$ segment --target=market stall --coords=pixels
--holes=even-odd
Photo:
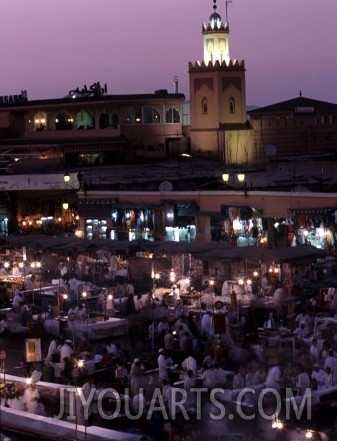
[[[85,333],[89,339],[98,339],[116,336],[126,335],[128,331],[128,320],[120,318],[110,318],[106,320],[89,319],[85,321],[68,321],[64,328],[62,329],[64,318],[62,320],[56,319],[47,319],[44,323],[44,327],[47,332],[52,335],[59,336],[62,332],[66,330],[71,333],[75,337],[79,337]]]

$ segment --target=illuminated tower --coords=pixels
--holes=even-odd
[[[191,120],[190,133],[192,153],[197,152],[202,155],[223,160],[226,163],[248,163],[251,159],[250,127],[246,117],[246,94],[244,62],[231,59],[229,44],[229,24],[227,20],[227,6],[230,1],[226,0],[226,20],[225,24],[217,11],[217,1],[213,0],[213,11],[210,16],[207,24],[203,24],[202,29],[204,52],[204,58],[202,62],[189,63],[190,101],[190,112]]]

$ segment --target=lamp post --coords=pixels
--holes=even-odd
[[[75,437],[73,438],[77,439],[78,421],[78,410],[77,395],[78,379],[80,375],[80,370],[83,366],[83,360],[79,360],[72,370],[72,377],[74,381],[74,391],[75,419]]]
[[[76,176],[76,181],[75,179],[72,183],[72,179],[71,175],[67,172],[64,173],[63,179],[64,183],[67,188],[76,189],[82,189],[83,187],[84,182],[84,178],[83,174],[79,171]]]
[[[83,189],[84,182],[84,178],[82,173],[79,171],[75,177],[73,173],[64,172],[63,178],[64,184],[67,190],[72,190],[76,192]],[[70,207],[69,198],[71,203],[74,199],[69,197],[63,201],[62,206],[65,221],[65,225],[72,223],[73,226],[78,224],[78,217],[72,212],[68,211]]]
[[[30,265],[33,274],[35,274],[35,270],[38,270],[39,272],[39,286],[40,298],[41,296],[41,279],[42,275],[41,268],[42,265],[40,261],[32,261]],[[33,287],[32,291],[33,293],[32,298],[32,302],[34,306],[35,304],[35,290]]]
[[[5,376],[5,362],[7,355],[6,351],[4,350],[0,350],[0,355],[1,367],[3,372],[3,376],[4,388],[6,387]]]

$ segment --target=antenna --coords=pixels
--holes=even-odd
[[[177,94],[178,92],[178,86],[179,80],[178,76],[174,76],[174,93]]]
[[[225,4],[226,18],[226,24],[230,23],[229,22],[228,17],[228,6],[230,3],[234,3],[233,2],[232,0],[225,0]]]

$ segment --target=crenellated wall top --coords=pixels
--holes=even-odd
[[[208,24],[203,23],[202,26],[202,32],[210,32],[214,33],[219,32],[223,33],[224,32],[229,33],[229,28],[228,23],[225,23],[225,25],[222,21],[221,24],[217,27],[212,26],[211,23],[206,23]]]
[[[227,64],[224,60],[221,64],[218,60],[213,63],[211,61],[207,64],[203,61],[199,62],[199,61],[194,62],[196,63],[189,62],[189,72],[195,71],[208,70],[212,70],[210,69],[216,70],[220,68],[224,69],[225,67],[229,70],[236,70],[240,71],[244,69],[245,65],[244,64],[244,60],[233,60],[231,59]]]

